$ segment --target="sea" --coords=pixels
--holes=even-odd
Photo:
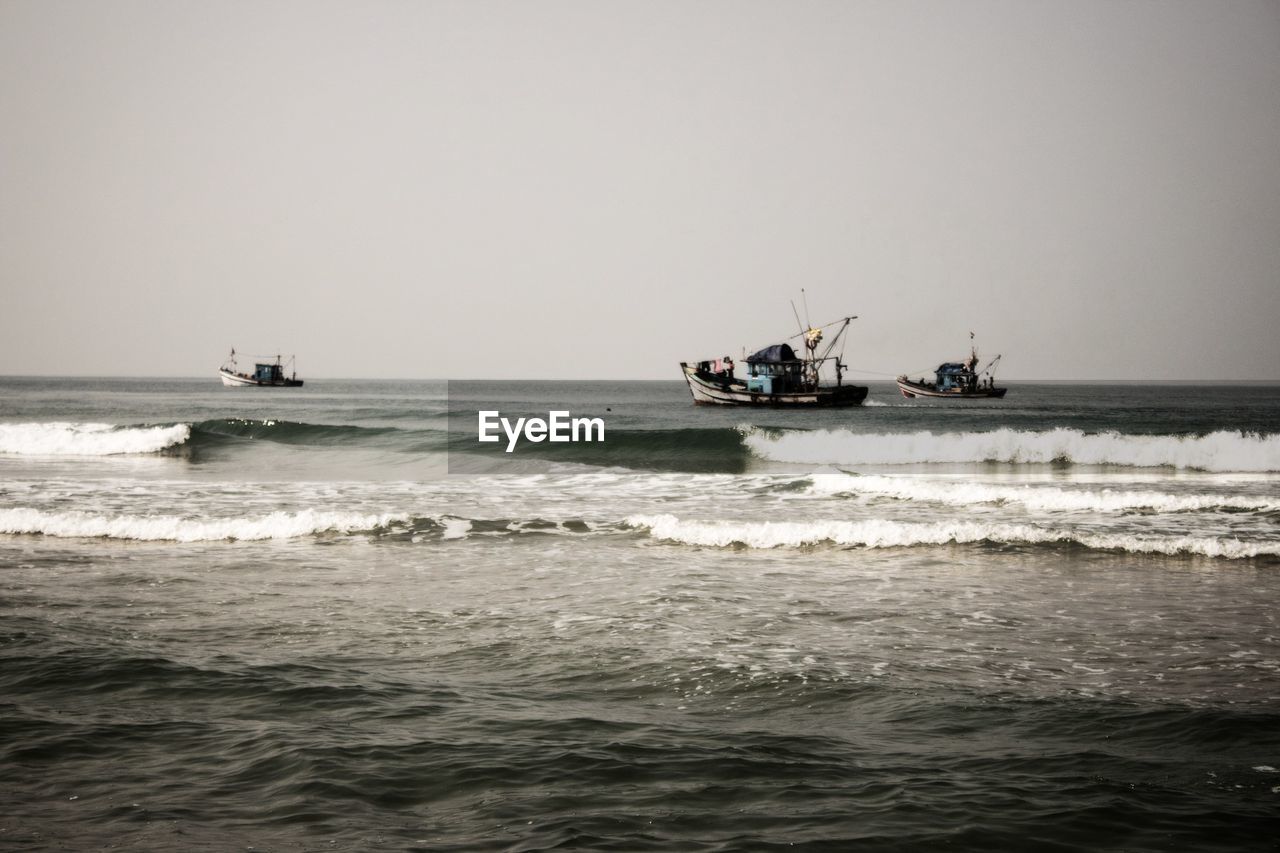
[[[0,389],[0,850],[258,851],[815,850],[1252,851],[1277,848],[1280,829],[1280,386],[1012,382],[1003,401],[910,401],[876,381],[863,407],[800,412],[695,407],[683,382],[486,382],[310,380],[298,389],[230,388],[202,379],[2,378]],[[513,419],[561,411],[602,421],[603,441],[479,443],[479,411]]]

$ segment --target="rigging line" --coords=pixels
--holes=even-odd
[[[822,330],[827,329],[846,320],[858,319],[858,315],[851,315],[851,316],[838,319],[822,326],[815,328]],[[799,334],[783,339],[787,341],[804,336],[805,332],[803,329]],[[793,311],[795,310],[794,303],[792,303]],[[798,313],[797,315],[797,321],[799,322]]]
[[[822,355],[821,360],[825,362],[829,357],[836,343],[845,338],[845,334],[853,317],[843,319],[843,324],[835,336],[829,343]],[[835,325],[834,323],[829,325]]]
[[[856,373],[865,375],[878,376],[893,378],[900,374],[887,373],[876,371],[861,370],[849,367],[844,368],[844,372]]]
[[[880,371],[859,370],[852,368],[846,368],[846,372],[852,372],[866,375],[896,378],[899,376],[910,376],[914,374],[929,374],[934,372],[933,369],[912,370],[893,373],[888,373]]]

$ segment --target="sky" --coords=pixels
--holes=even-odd
[[[212,376],[228,351],[295,354],[301,377],[679,379],[679,362],[748,352],[796,333],[791,303],[805,298],[814,324],[856,313],[844,359],[866,379],[919,372],[966,355],[971,330],[983,355],[1002,354],[1002,379],[1280,379],[1280,2],[775,0],[260,2],[0,0],[0,374]]]

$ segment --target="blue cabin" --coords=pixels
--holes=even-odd
[[[748,371],[747,387],[749,391],[767,394],[782,393],[795,390],[805,390],[804,362],[796,357],[794,350],[786,342],[767,347],[747,357]]]
[[[968,390],[974,388],[976,377],[972,370],[964,363],[943,363],[936,369],[936,388],[941,391],[946,391],[959,389]]]

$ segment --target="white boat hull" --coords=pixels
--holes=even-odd
[[[270,382],[260,381],[250,376],[234,373],[225,369],[219,369],[219,375],[223,385],[229,387],[243,387],[247,386],[262,387],[299,387],[304,383],[300,380],[283,380],[279,382]]]
[[[224,386],[232,387],[245,386],[253,386],[258,384],[255,380],[237,375],[225,370],[220,370],[219,375]]]

